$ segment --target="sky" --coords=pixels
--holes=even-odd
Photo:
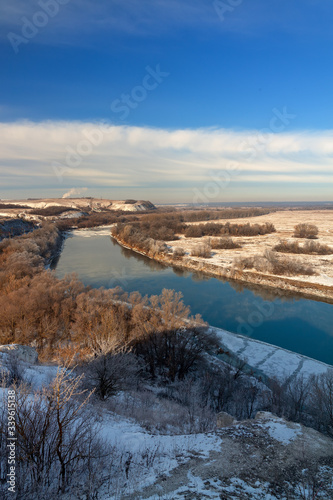
[[[332,23],[333,5],[331,0],[130,0],[118,0],[0,0],[0,198],[59,197],[70,190],[78,194],[115,199],[148,199],[155,203],[174,202],[198,203],[244,201],[332,201],[333,161]]]

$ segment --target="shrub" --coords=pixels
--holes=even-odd
[[[185,377],[192,368],[204,355],[207,350],[214,348],[218,345],[216,333],[196,328],[175,328],[159,331],[153,331],[149,334],[134,340],[133,350],[136,354],[142,357],[151,376],[153,378],[160,374],[173,382],[177,378],[181,380]]]
[[[317,226],[307,223],[301,223],[297,225],[296,225],[294,229],[294,237],[299,238],[316,239],[319,231],[318,230]]]
[[[30,207],[25,205],[13,204],[4,203],[0,203],[0,209],[29,209]]]
[[[210,258],[211,256],[211,247],[209,244],[205,243],[206,244],[200,244],[195,247],[191,252],[191,256],[202,257],[206,258]]]
[[[184,249],[180,247],[176,247],[173,252],[173,258],[178,259],[184,257],[186,253]]]
[[[333,249],[331,248],[327,245],[321,244],[318,242],[311,241],[307,241],[304,245],[303,249],[303,253],[310,254],[326,255],[331,254],[333,253]]]
[[[122,348],[118,348],[114,352],[110,352],[102,355],[96,358],[87,365],[84,366],[84,371],[86,378],[86,386],[90,389],[96,391],[96,395],[103,401],[119,392],[119,391],[134,385],[137,380],[139,369],[138,359],[131,353]]]
[[[303,254],[309,254],[328,255],[333,253],[333,249],[326,245],[321,244],[317,242],[311,241],[307,241],[302,248],[297,241],[287,242],[286,240],[282,240],[272,249],[278,252],[286,253]]]
[[[234,259],[234,266],[240,269],[254,269],[260,272],[281,275],[312,275],[316,273],[310,266],[306,265],[299,261],[294,259],[290,259],[286,257],[278,257],[273,251],[266,250],[263,256],[258,255],[251,257]]]
[[[221,238],[215,238],[211,239],[210,243],[212,249],[232,249],[241,248],[240,244],[232,240],[232,238],[227,237],[223,237]]]
[[[263,224],[231,224],[228,222],[224,224],[211,222],[209,223],[203,223],[195,225],[190,225],[185,228],[185,236],[195,238],[195,237],[228,235],[235,236],[254,236],[267,234],[277,231],[272,223],[267,222]]]
[[[82,211],[75,208],[63,206],[50,206],[50,207],[39,209],[37,208],[30,211],[30,214],[42,216],[57,216],[69,211]]]
[[[166,244],[163,241],[151,240],[150,247],[150,252],[154,255],[164,254],[168,253],[168,248]]]
[[[75,377],[65,369],[61,369],[49,387],[36,392],[31,396],[25,386],[16,386],[16,456],[17,477],[15,498],[62,498],[68,491],[69,486],[74,484],[78,487],[84,479],[84,475],[91,466],[100,468],[107,457],[109,458],[109,447],[107,443],[101,444],[94,416],[87,404],[91,394],[84,394],[79,388],[81,377]],[[1,434],[4,434],[4,422],[1,422]],[[9,498],[6,494],[3,498]]]
[[[203,236],[203,233],[202,224],[198,225],[193,225],[187,226],[186,230],[185,231],[185,237],[188,238],[197,238]]]

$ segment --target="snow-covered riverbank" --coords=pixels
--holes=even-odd
[[[223,346],[223,350],[228,353],[227,355],[236,359],[238,358],[245,359],[249,368],[257,375],[270,378],[274,378],[283,381],[301,375],[307,378],[313,375],[318,375],[324,373],[333,368],[333,366],[324,363],[291,351],[263,342],[216,328],[210,328],[216,332]]]

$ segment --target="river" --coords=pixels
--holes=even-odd
[[[160,294],[163,288],[167,288],[182,292],[185,304],[190,305],[192,314],[201,314],[202,318],[211,325],[254,338],[313,358],[333,365],[333,305],[312,300],[305,299],[259,288],[244,286],[236,282],[228,282],[215,278],[164,266],[132,251],[123,248],[110,237],[110,228],[101,228],[90,230],[77,230],[72,232],[65,241],[63,251],[53,266],[58,277],[62,278],[69,273],[75,272],[84,284],[96,287],[112,288],[118,286],[129,292],[138,291],[144,295]]]

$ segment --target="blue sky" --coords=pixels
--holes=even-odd
[[[333,33],[331,27],[333,5],[330,0],[208,0],[172,0],[108,1],[74,0],[0,1],[0,118],[2,133],[0,139],[0,197],[60,196],[70,188],[82,189],[91,196],[148,198],[154,201],[209,201],[332,200],[332,142],[333,76],[332,51]],[[76,153],[76,163],[69,152]]]

